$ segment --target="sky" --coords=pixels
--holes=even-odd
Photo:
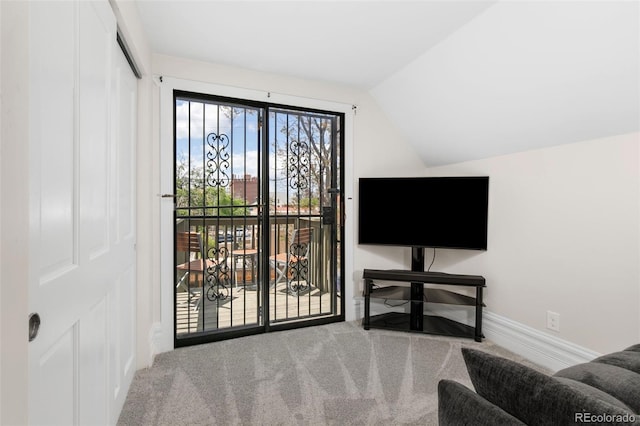
[[[203,168],[208,172],[214,169],[205,160],[212,157],[216,166],[221,164],[227,175],[216,175],[217,179],[248,175],[258,178],[260,141],[259,116],[260,108],[248,106],[233,106],[233,115],[231,106],[208,102],[190,101],[182,99],[176,99],[176,158],[178,162],[184,162],[190,159],[191,168]],[[313,160],[313,150],[308,147],[309,151],[303,150],[303,156],[290,155],[296,150],[296,146],[290,143],[296,140],[306,141],[307,137],[301,129],[299,117],[311,114],[316,116],[320,115],[322,120],[330,118],[323,114],[276,109],[270,111],[268,143],[270,192],[279,199],[295,198],[298,186],[287,188],[288,179],[303,176],[309,177],[305,163]],[[288,173],[287,161],[292,159],[300,164],[294,164],[294,171]],[[330,143],[330,137],[326,137],[326,143]],[[219,155],[227,156],[221,160]]]
[[[203,138],[212,133],[219,135],[224,134],[233,139],[226,151],[231,154],[229,164],[232,175],[246,175],[257,176],[258,166],[258,135],[257,114],[255,109],[234,119],[232,128],[230,118],[218,109],[217,105],[177,100],[176,105],[176,154],[178,159],[189,157],[189,139],[191,143],[191,163],[203,166],[203,157],[207,152],[206,148],[203,152]]]

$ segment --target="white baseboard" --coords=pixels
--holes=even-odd
[[[488,340],[510,351],[554,372],[567,367],[590,361],[601,354],[582,347],[549,334],[485,310],[483,310],[482,332]],[[440,306],[430,310],[432,314],[440,315],[472,326],[474,319],[473,310],[457,308],[447,308]]]
[[[151,327],[149,333],[149,340],[148,338],[150,348],[149,353],[150,358],[148,361],[150,366],[153,365],[153,361],[156,355],[162,352],[163,342],[163,328],[161,322],[155,322]]]
[[[484,311],[483,316],[483,332],[487,339],[554,372],[567,367],[590,361],[601,354],[582,347],[567,341],[493,313]]]

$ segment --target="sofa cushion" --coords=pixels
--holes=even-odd
[[[465,386],[455,381],[443,379],[438,384],[438,422],[439,426],[480,425],[525,425],[523,423],[500,408],[485,399]]]
[[[625,351],[629,351],[640,352],[640,344],[635,344],[625,349]]]
[[[635,351],[627,350],[617,352],[601,356],[593,360],[592,362],[597,362],[612,365],[626,369],[634,372],[640,375],[640,353]]]
[[[599,362],[591,362],[576,365],[559,371],[553,376],[572,379],[589,385],[611,395],[626,404],[635,413],[640,413],[640,374],[624,368]]]
[[[633,412],[633,410],[621,401],[609,394],[599,389],[593,387],[589,385],[572,379],[561,377],[555,377],[555,379],[579,391],[589,395],[595,398],[602,400],[620,408],[628,412]]]
[[[469,375],[477,393],[524,423],[532,425],[560,425],[577,423],[581,416],[597,414],[624,420],[614,424],[629,424],[627,420],[631,414],[623,403],[615,404],[596,397],[592,394],[584,392],[561,381],[513,361],[470,348],[461,348]]]

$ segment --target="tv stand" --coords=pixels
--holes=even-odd
[[[483,276],[451,274],[436,272],[425,272],[423,268],[424,260],[423,249],[414,248],[412,254],[412,270],[383,270],[365,269],[362,276],[365,280],[364,293],[365,300],[363,326],[365,330],[375,328],[472,338],[479,342],[483,339],[482,328],[483,288],[487,286]],[[473,327],[443,317],[424,314],[424,303],[433,303],[471,306],[475,307],[475,326]],[[410,302],[410,313],[391,312],[370,317],[370,298],[393,300],[402,300]],[[424,284],[430,284],[475,287],[476,291],[475,298],[443,289],[429,287],[425,288]],[[412,284],[409,286],[393,286],[374,288],[374,280],[405,282]]]

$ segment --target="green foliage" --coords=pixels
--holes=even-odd
[[[304,208],[316,208],[318,207],[320,203],[318,198],[316,197],[311,198],[305,197],[299,200],[297,204],[301,207]]]
[[[178,216],[242,216],[247,214],[248,210],[243,199],[232,198],[225,188],[212,186],[205,184],[204,174],[202,167],[193,167],[189,170],[186,161],[182,160],[177,163],[176,168],[176,207]]]

